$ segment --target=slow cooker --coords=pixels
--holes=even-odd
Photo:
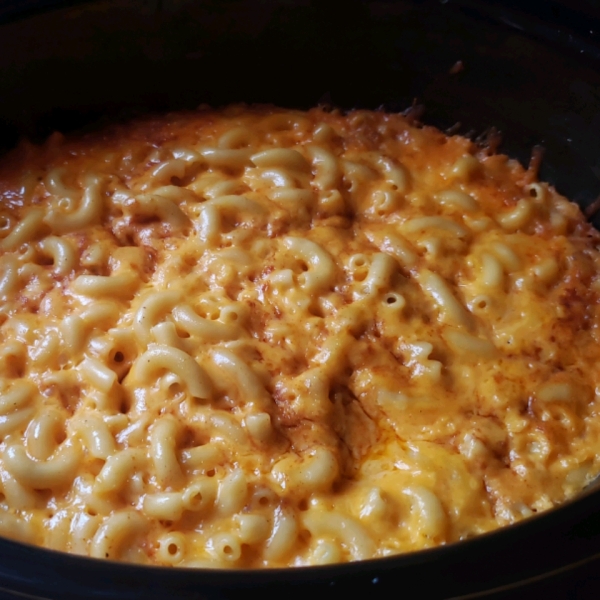
[[[327,0],[206,0],[103,0],[76,2],[29,0],[17,3],[0,1],[0,147],[7,151],[23,136],[39,141],[54,131],[72,131],[143,113],[243,101],[306,108],[320,103],[345,108],[421,109],[423,122],[489,142],[502,136],[501,151],[527,164],[533,152],[544,151],[540,177],[585,208],[600,195],[600,9],[585,0],[536,2],[455,0],[398,0],[331,2]],[[299,597],[364,595],[430,598],[525,597],[538,592],[548,598],[596,598],[600,593],[600,490],[593,484],[575,500],[516,525],[460,543],[389,558],[335,566],[253,571],[194,570],[137,566],[68,555],[0,539],[0,598],[108,599],[194,599],[241,598],[253,593],[273,598],[289,591]]]

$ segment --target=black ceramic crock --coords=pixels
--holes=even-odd
[[[0,1],[0,149],[10,149],[22,135],[38,141],[55,130],[70,131],[145,112],[191,108],[201,103],[260,102],[304,109],[321,102],[342,108],[365,107],[400,111],[415,103],[424,107],[423,122],[484,139],[493,126],[503,134],[500,150],[527,163],[535,146],[544,147],[541,176],[585,208],[600,194],[600,9],[585,0],[536,2],[455,0],[332,2],[327,1],[107,0],[58,4],[55,0]],[[374,598],[523,598],[542,593],[545,598],[600,598],[600,492],[592,487],[574,501],[512,527],[452,545],[386,559],[323,567],[253,571],[191,570],[134,566],[63,554],[0,539],[0,598],[105,599],[239,599],[255,594],[271,599],[286,594],[301,597],[351,597],[353,593]]]

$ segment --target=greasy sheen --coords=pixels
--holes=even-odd
[[[56,133],[40,147],[24,143],[0,165],[0,534],[50,548],[97,557],[161,565],[231,567],[276,567],[361,560],[453,542],[518,521],[573,497],[599,472],[600,449],[599,239],[577,208],[516,162],[398,115],[379,112],[285,111],[269,107],[234,107],[149,118],[68,139]]]

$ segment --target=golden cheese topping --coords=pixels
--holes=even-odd
[[[400,115],[371,112],[283,111],[275,108],[238,106],[147,119],[70,139],[55,133],[43,146],[22,144],[0,166],[0,535],[81,555],[143,563],[197,567],[278,567],[350,561],[401,553],[461,540],[520,520],[572,498],[600,471],[599,237],[573,205],[513,160],[486,152],[467,139],[413,124]]]

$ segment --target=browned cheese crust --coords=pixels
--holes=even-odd
[[[0,535],[83,555],[161,565],[247,567],[321,564],[385,556],[453,542],[512,523],[573,498],[599,473],[599,237],[574,205],[507,156],[489,154],[465,138],[414,125],[401,115],[364,111],[288,111],[267,107],[236,106],[146,119],[67,139],[57,133],[40,147],[25,143],[3,160],[0,173]]]

